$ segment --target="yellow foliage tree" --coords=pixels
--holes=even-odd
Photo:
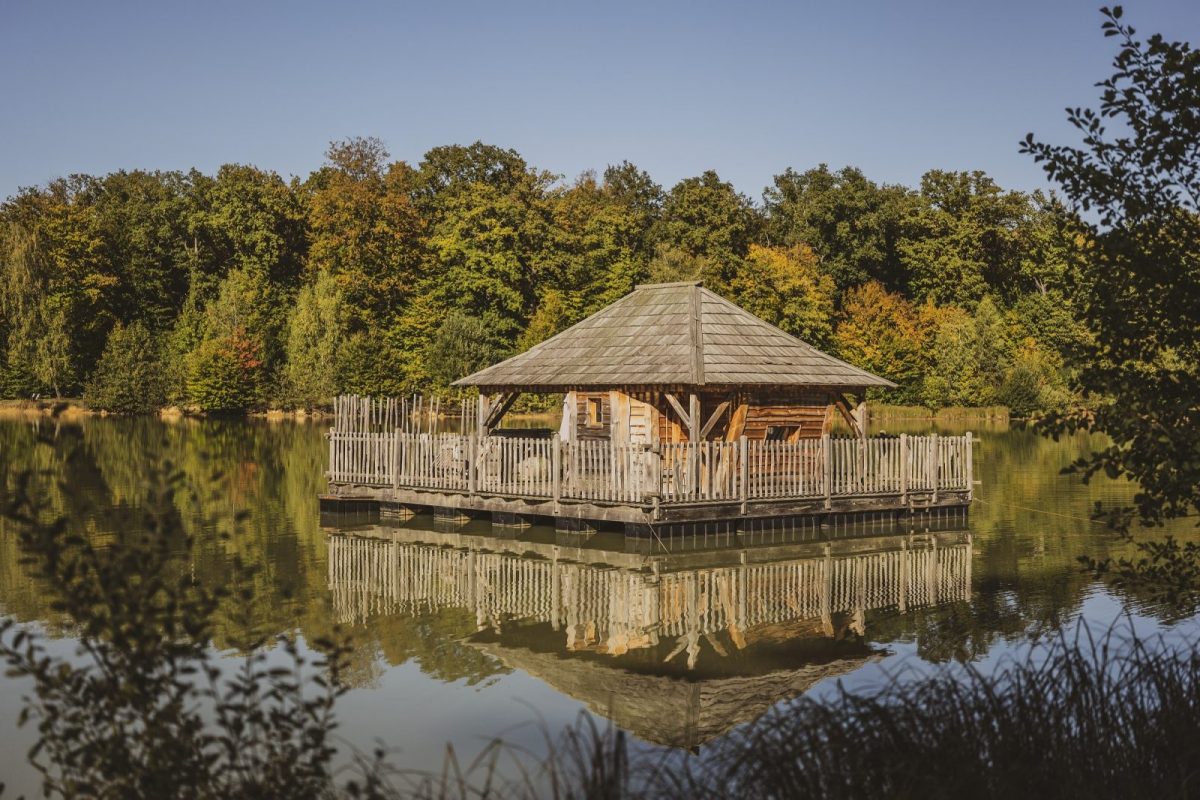
[[[734,278],[731,285],[736,301],[753,314],[818,347],[825,347],[832,341],[833,333],[835,283],[832,277],[820,271],[818,256],[806,245],[801,244],[786,249],[750,245],[743,267]]]
[[[840,321],[833,336],[839,355],[851,363],[897,382],[900,386],[891,399],[910,402],[917,397],[923,370],[923,346],[931,330],[936,328],[940,310],[933,307],[916,309],[899,294],[890,293],[877,281],[871,281],[846,293]]]

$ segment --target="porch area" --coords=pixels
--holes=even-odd
[[[832,436],[789,441],[749,440],[638,444],[620,444],[605,440],[565,441],[556,436],[532,436],[352,431],[329,431],[329,479],[331,497],[367,499],[412,507],[647,524],[860,511],[901,510],[969,504],[972,491],[972,436]]]

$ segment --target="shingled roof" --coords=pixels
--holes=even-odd
[[[769,324],[695,282],[640,285],[632,293],[528,351],[456,381],[454,385],[486,388],[555,391],[584,388],[679,386],[844,387],[896,386],[891,382],[831,356]]]

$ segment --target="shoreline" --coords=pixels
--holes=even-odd
[[[127,415],[92,409],[77,398],[50,398],[34,400],[0,400],[0,419],[56,419],[70,421],[91,417],[154,416],[166,421],[174,421],[182,419],[229,418],[262,419],[271,422],[291,421],[300,422],[318,422],[334,419],[334,412],[321,409],[314,410],[269,408],[216,414],[175,406],[166,406],[156,412]],[[1014,419],[1006,406],[979,407],[947,407],[936,411],[920,406],[905,406],[868,403],[869,415],[878,420],[947,421],[986,421],[1009,422]],[[511,412],[510,417],[515,419],[536,420],[550,419],[556,416],[555,412],[546,411],[538,412]]]

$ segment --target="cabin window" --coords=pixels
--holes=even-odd
[[[602,400],[597,397],[587,398],[587,425],[590,427],[602,427]]]
[[[769,426],[766,428],[765,441],[787,441],[793,433],[797,431],[799,426],[791,425],[786,425],[782,426]]]

